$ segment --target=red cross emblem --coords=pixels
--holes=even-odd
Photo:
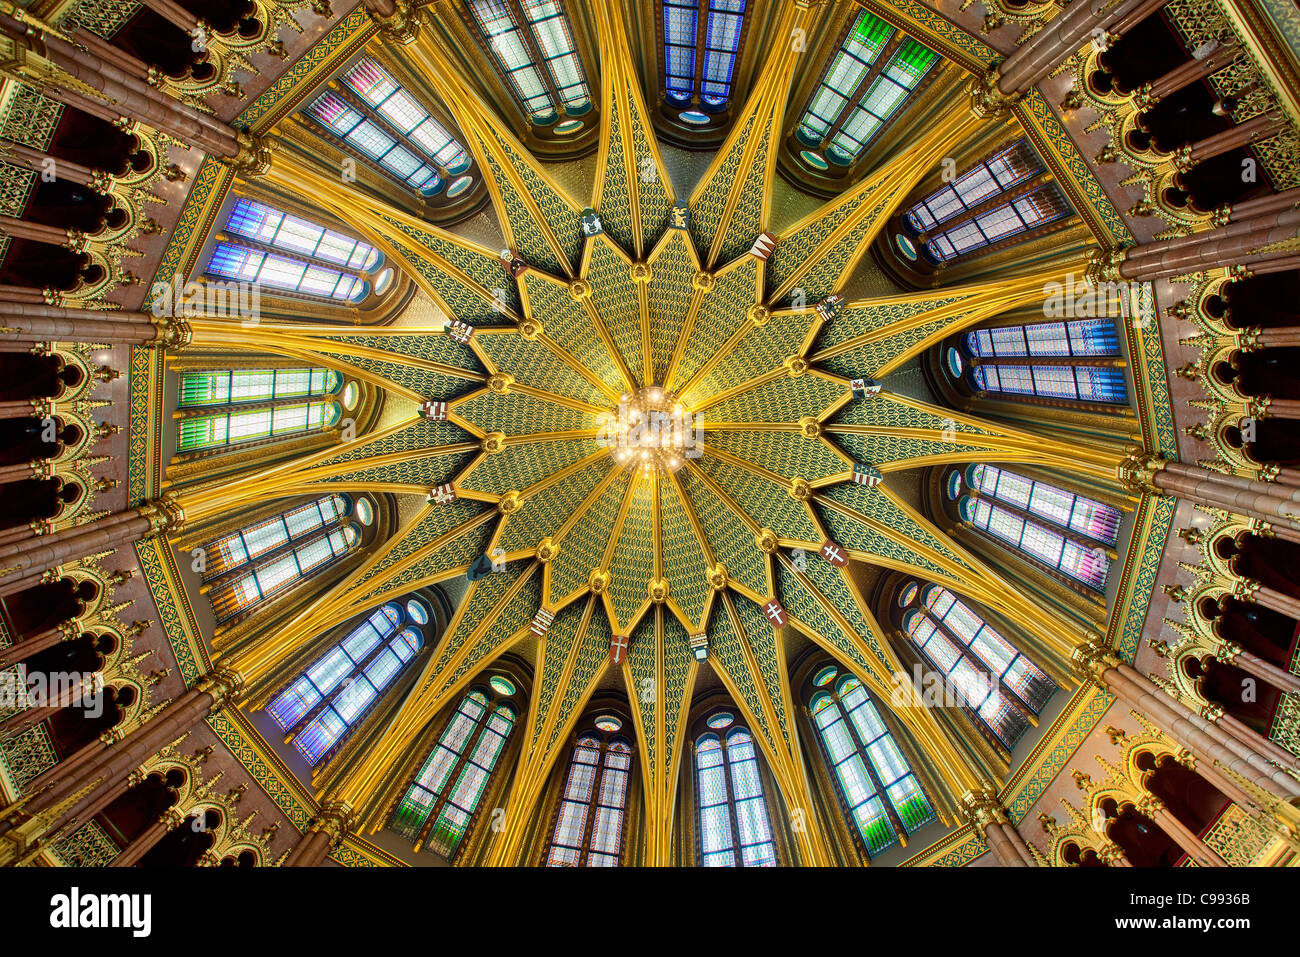
[[[611,639],[609,654],[610,663],[616,666],[620,665],[626,657],[629,644],[628,636],[614,635]]]
[[[831,565],[838,567],[842,567],[846,565],[848,560],[847,556],[841,547],[832,541],[828,540],[821,545],[820,553]]]
[[[536,613],[530,627],[531,632],[538,637],[545,636],[554,619],[554,613],[544,608],[540,608]]]
[[[426,401],[421,406],[420,411],[422,415],[431,420],[436,421],[443,421],[447,419],[448,413],[447,403],[443,401],[436,402],[432,401]]]
[[[764,608],[764,612],[775,627],[784,627],[786,623],[786,617],[785,610],[779,602],[774,599],[768,602]]]
[[[463,344],[467,344],[474,331],[474,327],[460,320],[454,320],[446,326],[449,337]]]

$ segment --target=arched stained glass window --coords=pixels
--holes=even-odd
[[[378,609],[277,696],[265,709],[282,730],[292,733],[295,746],[310,765],[315,764],[342,741],[346,734],[361,721],[373,705],[423,646],[423,635],[417,626],[398,630],[403,620],[402,611],[397,604],[388,604]]]
[[[470,0],[469,7],[482,37],[523,108],[536,125],[551,125],[565,113],[571,116],[584,114],[591,109],[591,95],[561,0]]]
[[[323,299],[358,303],[369,291],[369,284],[358,276],[308,260],[250,247],[227,241],[218,241],[209,260],[206,273],[210,278],[255,283],[275,290]]]
[[[281,211],[258,201],[241,197],[236,200],[227,218],[225,230],[232,235],[282,251],[324,261],[348,269],[366,271],[373,269],[379,263],[380,255],[375,247],[335,231]]]
[[[984,358],[1025,357],[1116,356],[1120,355],[1117,331],[1113,320],[1102,318],[993,327],[971,331],[965,337],[966,347],[973,356]]]
[[[286,368],[182,372],[179,376],[179,418],[177,422],[177,453],[236,445],[261,439],[317,431],[335,423],[342,413],[336,398],[343,379],[336,371],[321,368]]]
[[[1107,366],[1095,366],[1019,364],[991,363],[972,367],[970,374],[974,386],[981,391],[988,392],[1094,402],[1115,405],[1126,404],[1128,395],[1124,374],[1122,368]]]
[[[731,96],[734,73],[745,25],[746,0],[662,0],[662,19],[665,91],[668,98],[680,107],[694,103],[710,110],[720,110],[726,107]]]
[[[345,521],[351,504],[344,496],[335,495],[318,499],[219,538],[203,547],[204,581],[217,622],[223,623],[284,591],[295,583],[332,564],[355,547],[360,538],[358,527]]]
[[[970,255],[1014,236],[1021,235],[1069,216],[1073,211],[1060,189],[1053,183],[1045,183],[1013,199],[964,220],[943,231],[930,235],[924,248],[936,262],[943,262]]]
[[[515,724],[517,713],[510,704],[500,702],[496,694],[477,687],[468,693],[448,722],[434,748],[399,803],[390,822],[390,828],[400,835],[449,859],[454,857],[468,829]]]
[[[824,169],[825,161],[847,167],[861,155],[866,145],[880,132],[940,59],[939,55],[898,31],[872,13],[864,12],[858,16],[820,80],[796,128],[796,138],[810,148],[823,150],[825,155],[811,154],[822,162],[808,160],[815,169]]]
[[[933,584],[917,592],[914,583],[901,596],[904,630],[924,657],[959,692],[964,703],[992,735],[1010,751],[1031,723],[1027,714],[1038,714],[1057,687],[1045,674],[948,590]]]
[[[921,232],[928,232],[948,220],[975,209],[1016,186],[1044,173],[1044,165],[1026,141],[1020,140],[1002,149],[987,160],[982,161],[966,171],[950,184],[946,184],[907,211],[906,215],[913,227]]]
[[[966,478],[972,489],[982,494],[1018,508],[1037,518],[1042,518],[1062,528],[1109,546],[1116,546],[1122,514],[1118,508],[996,466],[978,464],[967,469]]]
[[[1033,517],[1018,506],[1012,506],[975,492],[960,495],[957,505],[962,518],[1000,543],[1089,588],[1098,591],[1104,590],[1112,558],[1098,539],[1089,539],[1069,534]],[[1104,529],[1106,520],[1099,520]]]
[[[697,819],[701,865],[708,867],[749,866],[777,866],[776,846],[753,739],[747,728],[733,724],[730,729],[720,734],[706,733],[696,740]]]
[[[813,723],[846,812],[868,854],[877,854],[896,843],[900,832],[909,835],[935,819],[935,813],[867,693],[856,678],[844,674],[830,687],[816,686],[810,702]],[[824,677],[824,668],[816,673]]]
[[[306,107],[306,115],[343,143],[347,149],[372,162],[397,182],[425,196],[435,196],[446,190],[449,178],[467,170],[473,163],[467,151],[428,111],[372,57],[365,56],[342,76],[336,89],[325,90]]]
[[[619,866],[622,851],[627,799],[633,759],[631,746],[624,738],[612,736],[610,730],[602,730],[598,721],[594,732],[581,735],[572,753],[546,859],[547,866]],[[605,722],[608,728],[614,730],[612,722]]]

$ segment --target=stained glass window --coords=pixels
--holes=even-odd
[[[1054,183],[1045,183],[1015,198],[960,222],[948,229],[931,235],[924,246],[935,262],[943,262],[971,254],[1008,238],[1054,222],[1071,214],[1072,210],[1059,188]]]
[[[414,144],[425,156],[450,173],[459,173],[468,168],[471,162],[468,152],[428,112],[371,57],[364,57],[343,76],[343,82],[409,142]]]
[[[514,92],[535,123],[545,125],[556,121],[562,112],[577,115],[587,112],[591,105],[590,93],[561,0],[470,0],[470,9],[487,45]]]
[[[1116,546],[1122,514],[1118,508],[1025,476],[995,466],[980,464],[971,467],[967,473],[967,480],[973,489],[984,495],[1014,506],[1034,516],[1107,545]]]
[[[201,569],[215,616],[219,624],[271,598],[312,574],[333,563],[355,547],[360,537],[357,527],[344,521],[351,505],[345,497],[336,495],[318,499],[226,535],[201,548],[203,565]]]
[[[725,107],[731,95],[734,70],[744,29],[746,0],[662,0],[662,27],[663,31],[665,90],[670,99],[684,105],[698,96],[701,104],[710,109],[719,110]],[[706,25],[702,38],[699,27],[702,19]]]
[[[339,391],[343,379],[336,371],[320,368],[287,368],[283,369],[250,369],[183,372],[178,376],[179,408],[187,410],[177,422],[177,453],[228,446],[261,439],[317,431],[335,423],[341,414],[338,401],[331,397]]]
[[[747,728],[734,724],[730,730],[720,733],[705,733],[696,740],[697,823],[699,836],[699,863],[705,867],[777,866],[776,846],[753,739]]]
[[[1045,170],[1038,157],[1023,139],[1006,147],[990,158],[979,163],[911,208],[906,214],[914,228],[921,232],[928,232],[940,224],[971,210],[1018,185],[1041,174]]]
[[[362,58],[339,79],[343,92],[327,90],[310,103],[306,110],[308,116],[343,142],[348,148],[372,161],[398,182],[426,196],[438,195],[447,187],[449,178],[465,171],[472,163],[469,153],[426,108],[371,56]],[[461,176],[462,183],[459,193],[468,188],[471,182]]]
[[[397,833],[449,859],[454,857],[470,825],[515,724],[517,715],[515,709],[487,689],[474,689],[468,693],[447,723],[436,745],[402,798],[390,821],[390,827]]]
[[[547,866],[569,866],[610,867],[619,866],[622,848],[626,805],[633,760],[631,745],[621,737],[610,737],[618,728],[601,728],[602,721],[609,724],[609,718],[596,721],[597,732],[581,735],[572,753],[547,855]]]
[[[248,198],[238,198],[232,207],[225,224],[226,231],[235,236],[285,252],[325,262],[348,270],[369,271],[379,263],[380,253],[373,246]]]
[[[1087,401],[1115,405],[1126,404],[1128,395],[1123,369],[1106,366],[1040,365],[1017,365],[994,363],[974,366],[969,374],[976,389],[987,392]]]
[[[1119,356],[1118,336],[1114,321],[1110,319],[1085,319],[1081,320],[1006,326],[974,330],[965,336],[966,347],[973,356],[985,358],[1024,357]]]
[[[963,495],[959,502],[962,517],[1003,544],[1082,584],[1099,591],[1104,589],[1110,565],[1110,557],[1101,546],[1087,547],[1053,528],[1025,516],[1018,511],[982,497]]]
[[[822,748],[848,815],[869,855],[877,854],[898,842],[898,825],[908,834],[935,820],[935,813],[861,683],[849,674],[837,680],[831,690],[818,686],[809,704]]]
[[[942,673],[961,701],[1009,751],[1031,724],[1026,713],[1038,714],[1057,686],[1037,667],[949,591],[933,584],[920,591],[921,599],[903,617],[904,629],[926,660]]]
[[[398,604],[388,604],[374,611],[367,619],[280,693],[265,710],[284,732],[297,728],[293,743],[309,764],[315,764],[342,740],[348,731],[357,725],[386,689],[423,646],[423,636],[418,627],[408,627],[397,633],[403,618]]]
[[[206,273],[210,278],[253,283],[276,290],[329,300],[358,303],[369,292],[369,284],[358,276],[306,260],[245,246],[227,241],[218,241],[209,260]]]
[[[862,12],[845,37],[813,94],[796,130],[797,137],[807,146],[817,148],[825,146],[825,159],[842,166],[850,165],[904,103],[939,59],[937,54],[911,38],[902,37],[895,44],[895,29],[869,12]]]

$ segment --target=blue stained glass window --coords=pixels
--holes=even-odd
[[[753,739],[746,727],[733,725],[723,733],[704,733],[696,741],[697,824],[700,840],[699,863],[705,867],[777,866],[776,846]]]
[[[978,329],[967,333],[964,341],[970,354],[983,358],[1020,357],[1119,356],[1118,337],[1114,321],[1110,319],[1085,319],[1071,321],[1049,322]]]
[[[225,241],[216,244],[206,271],[209,276],[230,280],[258,283],[271,288],[318,298],[350,302],[360,301],[368,293],[368,283],[354,275],[310,262]]]
[[[1021,140],[1006,147],[989,159],[979,163],[911,208],[906,214],[914,228],[927,233],[938,225],[978,206],[1043,172],[1044,168],[1039,158],[1026,141]]]
[[[350,270],[368,271],[377,266],[380,256],[375,247],[251,199],[241,197],[236,200],[227,218],[225,228],[228,233],[290,253],[326,262]]]
[[[1126,404],[1129,399],[1123,369],[1112,367],[1078,366],[1012,365],[995,363],[976,366],[971,370],[972,380],[976,388],[983,391],[1086,401],[1110,404]]]
[[[935,819],[934,811],[865,690],[856,678],[846,675],[837,680],[833,691],[819,690],[809,703],[812,717],[824,753],[849,816],[869,854],[876,854],[897,843],[898,835],[884,802],[887,801],[908,834]]]
[[[746,0],[663,0],[663,33],[665,60],[665,88],[671,98],[685,103],[697,95],[705,106],[716,110],[725,107],[731,96],[735,65],[744,28]],[[698,47],[700,16],[706,17],[702,49]],[[700,75],[698,86],[696,80],[697,65]]]
[[[998,242],[1060,220],[1071,214],[1071,207],[1055,183],[1045,183],[1024,194],[958,223],[945,231],[935,233],[930,236],[925,247],[935,261],[942,262],[973,254]]]
[[[309,764],[315,764],[344,738],[349,730],[357,725],[424,643],[419,629],[409,627],[395,634],[403,619],[400,605],[391,603],[380,607],[271,702],[265,710],[285,732],[293,729],[314,711],[316,715],[294,737],[294,744]]]

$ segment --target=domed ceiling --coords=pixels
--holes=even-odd
[[[888,701],[903,670],[853,576],[865,566],[914,574],[984,603],[1066,659],[1086,635],[921,516],[895,478],[919,466],[992,460],[1063,468],[1116,488],[1121,452],[972,416],[909,397],[891,378],[931,345],[986,318],[1042,301],[1044,285],[1086,271],[1083,258],[1059,255],[990,282],[851,299],[853,274],[905,196],[961,141],[1008,117],[949,110],[908,131],[874,172],[794,224],[774,226],[777,155],[798,45],[772,49],[723,143],[689,194],[677,195],[641,90],[627,29],[615,7],[596,2],[600,139],[590,182],[565,187],[480,98],[430,29],[420,29],[401,52],[440,96],[484,176],[505,248],[492,248],[351,188],[322,165],[272,141],[266,182],[308,197],[383,251],[440,308],[446,322],[373,328],[263,321],[251,332],[221,320],[187,319],[189,346],[271,353],[333,368],[385,395],[385,425],[269,469],[171,493],[187,524],[201,523],[277,497],[335,491],[390,493],[417,503],[399,530],[294,620],[222,659],[250,681],[274,673],[289,653],[333,624],[426,585],[464,581],[468,587],[451,622],[381,740],[342,786],[359,796],[410,750],[429,721],[502,653],[527,646],[537,654],[525,749],[512,801],[533,802],[574,721],[599,684],[620,673],[633,709],[651,798],[670,805],[692,682],[702,661],[714,670],[750,723],[783,791],[802,786],[785,650],[788,623]],[[1159,344],[1136,331],[1134,363],[1142,427],[1157,446],[1169,429]],[[1062,169],[1078,160],[1078,153],[1036,93],[1014,116]],[[158,484],[148,385],[134,386],[139,437],[130,485],[139,498]],[[1143,517],[1117,602],[1146,601],[1130,567],[1149,567],[1150,514]],[[1097,229],[1114,228],[1119,219],[1090,175],[1071,195],[1092,201],[1080,215]],[[941,756],[952,749],[924,709],[899,709],[899,719]],[[274,98],[307,95],[290,84],[266,94],[248,115],[257,130],[283,111]],[[193,670],[209,651],[178,623],[171,638]],[[965,36],[934,42],[958,62],[978,59],[980,42]],[[803,29],[809,9],[785,3],[775,36]],[[150,582],[166,618],[176,583],[155,566]],[[356,34],[350,17],[317,45],[323,56]],[[973,785],[962,759],[951,754],[949,790]],[[215,174],[204,166],[190,204],[202,209]]]

